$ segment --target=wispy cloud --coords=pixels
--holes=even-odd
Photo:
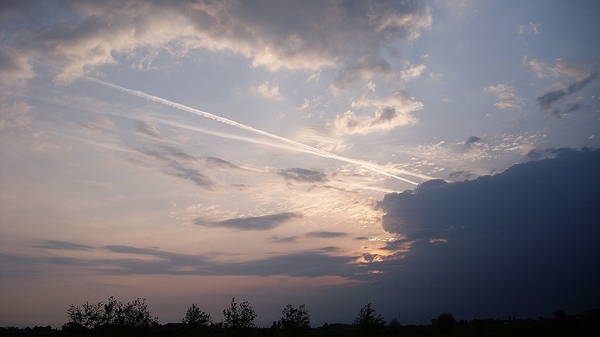
[[[276,243],[293,243],[297,242],[298,237],[296,236],[275,236],[277,235],[269,237],[269,240]]]
[[[34,247],[55,250],[91,250],[96,249],[91,246],[78,244],[69,242],[52,240],[44,240],[42,244],[37,245]]]
[[[86,77],[87,80],[92,81],[125,93],[159,103],[206,118],[210,119],[279,141],[291,146],[290,149],[316,154],[322,157],[334,159],[357,165],[374,172],[412,184],[417,186],[417,183],[408,179],[390,173],[372,164],[338,155],[286,138],[222,117],[177,103],[152,95],[139,91],[126,88],[90,77]],[[403,105],[399,108],[401,113],[402,111],[410,112],[423,108],[423,103],[416,101],[405,92],[397,92],[384,101]],[[380,125],[387,125],[386,130],[391,125],[396,126],[391,123],[376,123]],[[392,118],[396,122],[405,120],[405,118]],[[345,126],[352,126],[350,122]],[[390,117],[386,115],[385,118]]]
[[[309,183],[322,182],[326,182],[327,180],[326,174],[320,171],[300,168],[294,168],[278,171],[277,174],[288,180],[299,182]]]
[[[333,238],[344,237],[348,235],[348,233],[342,232],[322,231],[316,231],[314,232],[310,232],[305,235],[308,237],[327,238]]]
[[[340,276],[346,278],[356,278],[357,273],[356,266],[350,264],[356,257],[331,256],[327,253],[334,253],[339,250],[333,246],[318,250],[278,255],[262,259],[250,260],[241,262],[231,261],[215,261],[212,256],[184,254],[176,253],[155,248],[145,248],[123,245],[110,245],[102,248],[118,256],[94,258],[52,256],[28,256],[0,253],[0,260],[3,264],[10,265],[26,264],[30,266],[41,265],[56,265],[68,267],[83,267],[103,274],[128,275],[196,275],[216,276],[237,275],[258,275],[262,276],[281,275],[286,275],[298,277],[316,277],[328,275]],[[143,256],[154,258],[141,258]]]
[[[207,157],[205,163],[206,167],[211,168],[219,168],[235,170],[241,170],[242,168],[230,162],[220,158],[212,157]]]
[[[138,127],[136,131],[140,135],[163,141],[167,140],[168,139],[161,135],[161,134],[155,126],[143,121],[139,121],[138,123]]]
[[[302,217],[298,213],[287,212],[286,213],[282,213],[260,216],[236,218],[219,221],[208,221],[202,218],[198,218],[194,220],[194,224],[207,227],[216,228],[225,228],[243,231],[250,231],[254,230],[261,231],[273,229],[291,220],[292,219]]]
[[[550,111],[551,117],[560,118],[562,113],[572,112],[579,109],[579,105],[572,105],[564,111],[554,106],[554,104],[570,95],[575,93],[579,91],[593,81],[598,77],[599,73],[594,73],[577,82],[576,82],[565,88],[549,92],[537,98],[538,103],[542,109]]]
[[[558,79],[562,77],[568,77],[576,80],[577,81],[581,81],[590,75],[590,72],[585,70],[578,66],[574,64],[564,60],[560,59],[556,60],[556,63],[554,67],[548,66],[546,62],[536,59],[532,59],[527,62],[525,57],[524,61],[529,65],[536,75],[536,76],[540,78],[551,77]]]
[[[540,24],[538,23],[529,22],[527,25],[523,25],[519,26],[518,33],[521,34],[528,33],[536,35],[540,34]]]
[[[498,101],[493,105],[500,109],[520,109],[523,104],[522,100],[514,91],[514,87],[502,84],[498,84],[497,86],[490,86],[483,89],[484,92],[493,93],[497,95]]]

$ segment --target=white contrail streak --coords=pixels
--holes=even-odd
[[[257,134],[274,139],[293,146],[294,148],[326,158],[334,159],[356,165],[380,174],[397,179],[410,184],[418,185],[418,183],[385,171],[367,162],[341,156],[301,143],[258,129],[240,123],[232,120],[174,102],[152,95],[140,91],[128,89],[111,83],[102,81],[95,78],[85,76],[84,78],[90,81],[98,83],[110,88],[135,96],[151,101],[163,104],[184,111],[207,118],[248,131]],[[423,175],[405,172],[406,174],[421,177]]]

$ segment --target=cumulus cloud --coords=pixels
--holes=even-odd
[[[523,104],[522,100],[514,91],[514,87],[502,84],[498,84],[500,85],[486,87],[482,90],[485,92],[497,94],[498,101],[493,105],[500,109],[521,109],[521,105]]]
[[[384,99],[369,99],[364,97],[353,102],[352,106],[359,109],[372,108],[376,108],[374,117],[358,115],[353,111],[348,111],[341,115],[337,116],[334,122],[336,129],[345,133],[354,134],[366,134],[379,131],[387,131],[400,126],[417,123],[417,118],[412,114],[416,111],[421,110],[424,106],[422,102],[416,100],[404,91],[398,91]]]
[[[214,228],[226,228],[243,231],[256,230],[260,231],[273,229],[295,218],[301,217],[300,214],[289,212],[261,216],[249,217],[235,218],[219,221],[207,221],[206,219],[200,218],[195,219],[194,222],[197,225]]]
[[[270,86],[268,82],[266,82],[256,87],[253,87],[252,90],[253,91],[264,97],[276,100],[280,100],[284,98],[283,97],[279,91],[279,87],[276,85],[271,85]]]
[[[422,29],[430,26],[432,21],[429,7],[418,2],[376,1],[349,2],[323,1],[300,3],[293,1],[258,1],[250,2],[229,0],[216,2],[208,1],[184,1],[167,4],[130,0],[113,2],[79,1],[61,7],[68,15],[60,16],[62,21],[31,26],[19,33],[19,45],[30,54],[50,60],[61,67],[56,76],[57,81],[68,83],[102,65],[128,60],[134,68],[143,63],[148,64],[162,51],[182,56],[194,49],[201,48],[216,51],[232,51],[251,59],[253,66],[263,66],[271,70],[285,69],[315,69],[342,66],[335,86],[342,87],[367,75],[386,76],[389,72],[389,63],[382,58],[382,49],[393,47],[399,41],[409,41],[418,37]],[[14,11],[25,12],[25,8],[14,7]],[[42,9],[35,14],[47,12]]]
[[[419,64],[421,65],[416,65],[404,70],[400,72],[400,77],[402,81],[409,81],[418,78],[423,72],[426,68],[427,67],[423,64]]]
[[[480,177],[474,180],[452,183],[436,180],[421,184],[416,190],[386,195],[378,205],[385,213],[382,219],[383,228],[400,238],[389,245],[389,249],[398,249],[400,244],[409,245],[410,249],[398,255],[404,259],[384,261],[378,269],[403,267],[404,272],[390,277],[391,282],[401,288],[406,287],[433,308],[451,304],[458,310],[484,304],[498,306],[504,311],[524,306],[547,309],[561,302],[583,308],[599,302],[600,296],[595,290],[600,268],[591,262],[600,259],[600,212],[600,176],[597,171],[600,166],[600,150],[584,150],[562,149],[548,152],[556,157],[513,166],[498,175]],[[440,294],[447,294],[444,298],[427,296],[433,289]]]

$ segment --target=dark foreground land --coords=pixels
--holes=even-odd
[[[564,323],[531,321],[514,323],[500,322],[490,322],[481,327],[470,323],[457,325],[452,332],[443,332],[432,326],[416,326],[386,327],[376,332],[367,333],[347,325],[333,326],[326,330],[319,328],[312,329],[299,333],[290,334],[283,331],[264,328],[247,330],[241,333],[234,334],[224,329],[210,329],[197,336],[267,336],[271,337],[300,336],[324,336],[340,337],[349,336],[401,336],[405,337],[432,336],[472,336],[481,337],[504,336],[553,337],[586,336],[595,337],[600,336],[600,322],[574,322]],[[190,336],[176,325],[168,324],[156,327],[146,333],[135,336],[144,337],[183,337]],[[88,336],[76,334],[67,334],[60,330],[44,331],[36,331],[21,329],[17,331],[0,330],[0,336],[6,337],[29,336]],[[97,334],[90,334],[90,336],[103,337]]]

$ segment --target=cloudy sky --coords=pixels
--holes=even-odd
[[[143,296],[161,323],[179,321],[193,302],[219,322],[231,298],[248,299],[257,312],[257,323],[264,326],[279,318],[286,304],[306,304],[313,325],[351,321],[367,302],[389,320],[400,315],[402,323],[423,323],[447,310],[459,319],[549,316],[556,308],[572,313],[599,306],[600,214],[600,62],[599,1],[217,1],[126,1],[4,1],[0,3],[0,326],[63,325],[69,304],[104,301],[111,295],[124,302]]]

